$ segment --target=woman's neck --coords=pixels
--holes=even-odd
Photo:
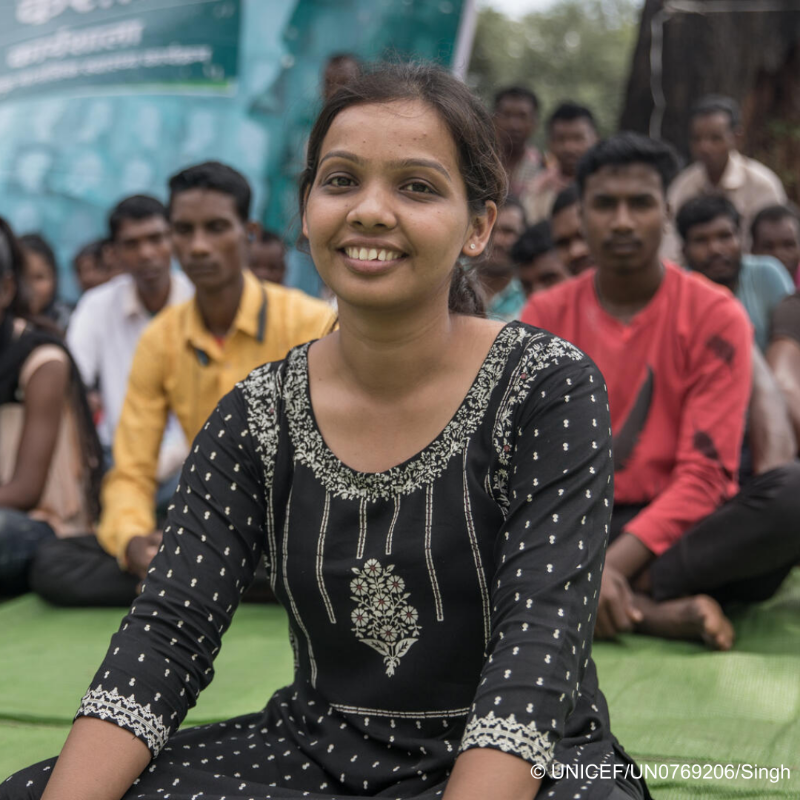
[[[355,314],[340,304],[339,331],[331,340],[328,356],[334,361],[329,368],[336,368],[340,378],[378,399],[393,399],[411,393],[441,369],[444,361],[452,355],[454,347],[458,344],[464,318],[441,311],[424,310],[413,315]]]

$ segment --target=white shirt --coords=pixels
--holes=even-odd
[[[124,274],[84,293],[71,317],[66,337],[67,343],[87,387],[99,386],[103,407],[103,416],[98,426],[98,434],[102,445],[111,446],[124,402],[129,374],[139,338],[153,317],[139,298],[133,278],[128,274]],[[167,470],[163,475],[160,467],[158,477],[166,477],[172,467],[177,468],[176,458],[185,456],[187,449],[185,438],[175,418],[171,415],[162,441],[161,460]],[[184,303],[194,295],[194,287],[182,272],[172,272],[170,291],[166,306]],[[168,457],[168,451],[175,457]]]

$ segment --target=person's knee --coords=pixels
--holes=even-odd
[[[796,460],[763,474],[760,478],[774,486],[772,499],[770,505],[772,511],[781,523],[794,528],[797,520],[800,516],[800,460]]]
[[[63,606],[100,606],[123,607],[130,605],[135,597],[138,578],[121,571],[115,559],[104,551],[93,535],[52,541],[39,548],[30,571],[29,578],[33,590],[50,603]]]
[[[18,772],[9,777],[6,781],[0,783],[0,800],[40,800],[51,774],[56,757],[40,762]]]
[[[72,594],[73,585],[72,571],[73,561],[68,540],[55,539],[44,543],[39,547],[32,562],[28,577],[30,586],[33,591],[49,602],[60,605],[64,604],[64,599]]]

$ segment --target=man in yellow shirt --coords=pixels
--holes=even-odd
[[[160,444],[169,413],[174,413],[190,442],[223,396],[260,364],[283,358],[290,348],[328,333],[335,321],[331,307],[298,291],[258,281],[246,268],[249,238],[255,228],[249,222],[251,191],[243,175],[215,161],[186,169],[171,178],[169,209],[174,254],[196,289],[192,301],[163,310],[146,329],[139,342],[131,369],[127,392],[114,443],[114,466],[103,483],[101,520],[96,535],[56,540],[38,551],[31,574],[32,587],[51,602],[66,605],[128,605],[162,540],[155,516],[156,471]]]

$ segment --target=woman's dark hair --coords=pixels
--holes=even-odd
[[[41,257],[51,270],[53,277],[53,292],[52,297],[46,308],[38,312],[46,317],[49,309],[53,307],[58,297],[59,291],[59,278],[57,262],[54,252],[49,244],[40,233],[31,233],[20,236],[18,241],[24,256],[25,252],[31,252]]]
[[[20,236],[18,240],[23,250],[32,252],[42,257],[53,272],[54,275],[57,279],[57,262],[54,252],[51,247],[41,234],[37,233],[31,233]]]
[[[31,331],[30,340],[34,346],[42,344],[53,344],[63,349],[69,359],[70,369],[70,399],[75,411],[83,460],[87,470],[86,499],[89,511],[93,519],[98,518],[100,509],[100,488],[103,472],[102,451],[80,374],[70,353],[57,329],[47,319],[30,317],[23,279],[24,255],[19,241],[4,218],[0,216],[0,278],[11,273],[16,285],[16,296],[6,313],[26,320]],[[22,237],[22,241],[40,240],[46,244],[42,238],[34,234]],[[35,249],[26,243],[30,250]]]
[[[681,238],[685,243],[691,229],[696,226],[706,224],[720,217],[725,217],[731,220],[735,228],[739,230],[741,217],[737,209],[729,199],[720,195],[698,195],[685,202],[678,211],[676,217],[676,226]]]
[[[400,100],[419,100],[437,112],[451,134],[458,153],[460,172],[465,185],[470,212],[474,214],[483,213],[489,200],[501,206],[507,194],[507,177],[497,151],[494,125],[491,116],[482,104],[462,82],[440,67],[414,63],[380,64],[337,91],[324,106],[313,127],[308,142],[306,166],[300,177],[299,200],[301,216],[304,210],[306,195],[316,177],[322,143],[334,119],[345,109],[358,105],[388,103]],[[453,269],[449,306],[452,313],[483,315],[484,311],[481,293],[474,275],[459,264]]]
[[[27,296],[23,279],[24,261],[24,255],[18,239],[5,219],[0,216],[0,278],[10,274],[15,282],[16,290],[14,299],[7,312],[15,316],[27,317],[29,312]]]

